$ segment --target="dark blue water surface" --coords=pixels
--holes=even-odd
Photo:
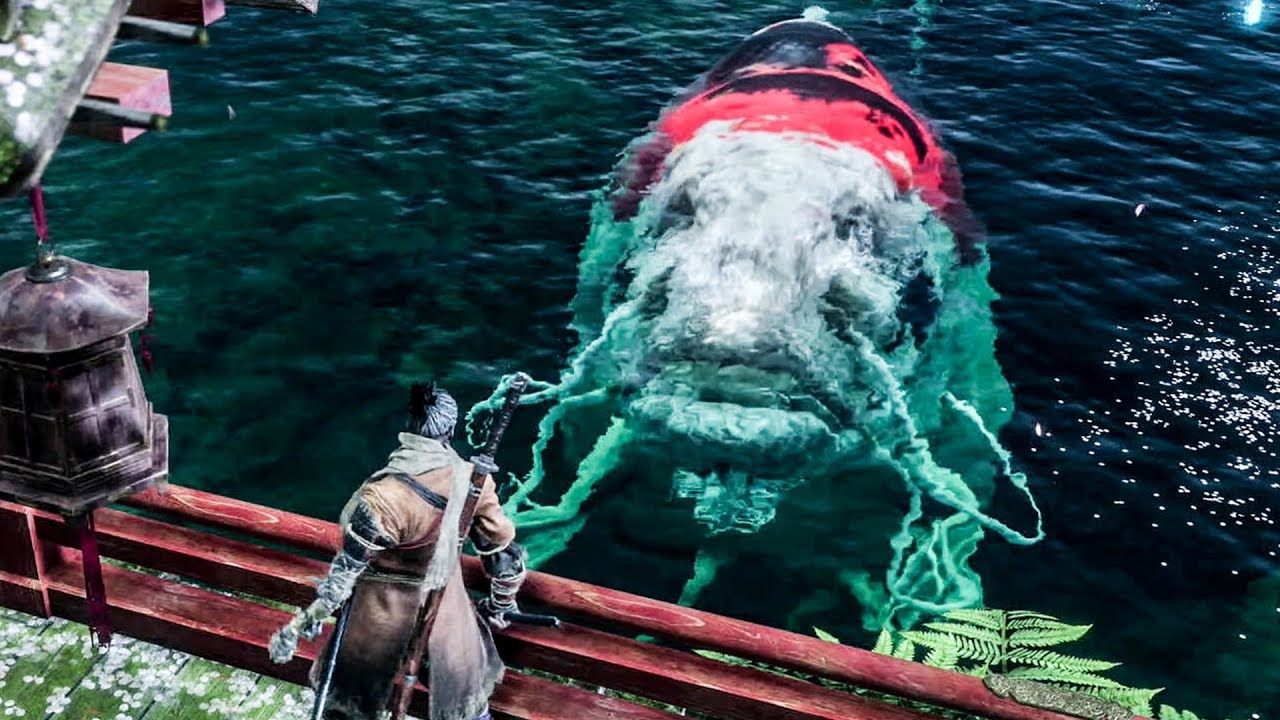
[[[804,8],[779,2],[467,2],[326,0],[315,19],[234,8],[205,51],[122,44],[113,60],[170,68],[176,112],[172,131],[121,147],[68,139],[45,179],[52,232],[65,250],[87,262],[151,270],[158,369],[147,385],[157,409],[171,416],[174,481],[309,514],[333,518],[348,493],[390,450],[409,380],[435,374],[466,404],[484,398],[500,375],[518,368],[552,379],[574,345],[566,324],[591,200],[621,150],[681,88],[745,34]],[[1167,688],[1160,699],[1210,718],[1276,717],[1280,711],[1280,322],[1280,5],[1266,0],[1260,24],[1246,26],[1242,6],[1226,1],[831,2],[826,7],[937,127],[962,164],[969,201],[988,226],[1001,360],[1019,411],[1003,435],[1046,513],[1048,540],[1026,549],[988,540],[976,556],[991,607],[1032,609],[1095,625],[1077,652],[1125,662],[1114,676],[1133,685]],[[868,643],[848,589],[815,568],[852,517],[816,509],[795,538],[782,522],[770,540],[793,551],[761,563],[749,551],[725,568],[700,601],[706,609],[805,631],[815,624],[856,643]],[[671,599],[690,572],[689,556],[657,557],[652,575],[619,572],[617,560],[651,551],[620,536],[612,545],[577,543],[548,570]],[[4,266],[26,262],[31,234],[20,202],[7,205]],[[518,419],[499,460],[513,471],[527,470],[536,412]],[[1024,501],[1012,494],[996,498],[995,513],[1019,519]]]

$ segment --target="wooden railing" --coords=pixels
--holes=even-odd
[[[721,652],[881,692],[999,720],[1069,720],[1063,716],[996,697],[976,678],[534,571],[521,591],[521,605],[557,614],[567,621],[559,629],[516,625],[496,635],[503,656],[513,668],[530,668],[726,719],[839,720],[928,720],[934,716],[896,705],[634,639],[640,633],[677,645]],[[167,518],[162,520],[109,509],[95,514],[101,550],[105,557],[198,582],[206,587],[245,594],[291,605],[307,604],[339,543],[339,529],[332,523],[172,485],[164,495],[149,490],[123,503]],[[126,635],[301,685],[322,640],[301,644],[297,657],[285,665],[271,664],[265,647],[271,634],[291,617],[288,611],[115,565],[104,568],[112,624]],[[38,615],[84,620],[84,593],[77,539],[58,516],[0,501],[0,605]],[[492,702],[498,717],[549,720],[565,718],[655,720],[672,718],[671,713],[510,669]],[[467,556],[463,565],[468,586],[479,591],[487,587],[479,562]],[[411,712],[426,713],[426,689],[419,685]]]
[[[107,62],[98,65],[92,81],[68,127],[68,133],[119,143],[128,143],[149,129],[163,129],[172,113],[168,70]],[[132,0],[115,36],[119,39],[167,42],[191,45],[205,45],[210,41],[206,27],[226,17],[226,5],[245,5],[315,14],[318,8],[318,0]]]

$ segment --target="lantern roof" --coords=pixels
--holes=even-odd
[[[47,265],[14,269],[0,276],[0,351],[28,354],[49,355],[77,350],[116,336],[132,332],[146,323],[149,305],[149,274],[145,271],[129,271],[97,266],[63,257],[45,259]]]

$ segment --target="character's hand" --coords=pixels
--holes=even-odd
[[[513,603],[502,605],[496,604],[490,596],[480,600],[477,604],[477,609],[481,617],[492,627],[496,629],[504,629],[510,626],[511,622],[506,617],[507,612],[518,612],[518,607]]]
[[[291,660],[296,651],[298,642],[298,633],[295,624],[296,618],[273,635],[269,644],[269,652],[272,662],[278,664],[283,664]]]
[[[281,664],[289,661],[295,654],[300,637],[309,640],[314,640],[320,633],[328,613],[324,606],[318,603],[313,603],[304,610],[299,610],[285,627],[272,636],[269,646],[269,652],[274,663]]]
[[[331,613],[329,609],[319,601],[315,601],[304,610],[299,611],[294,620],[297,624],[298,635],[308,640],[313,640],[318,637],[323,628],[325,621]]]

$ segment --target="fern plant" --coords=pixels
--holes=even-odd
[[[1181,711],[1166,705],[1162,705],[1159,712],[1159,720],[1201,720],[1198,716],[1189,711]]]
[[[1070,625],[1051,616],[1035,612],[977,609],[952,611],[918,629],[896,633],[883,631],[877,641],[874,651],[908,660],[916,660],[920,648],[927,649],[922,662],[928,665],[982,677],[994,672],[1013,677],[1044,682],[1118,703],[1140,715],[1151,716],[1151,701],[1162,689],[1130,688],[1098,673],[1117,667],[1118,663],[1065,654],[1051,648],[1080,639],[1091,629],[1092,625]],[[1160,720],[1183,720],[1177,717]]]
[[[1139,715],[1160,720],[1201,720],[1195,714],[1161,705],[1158,715],[1152,712],[1153,699],[1162,689],[1130,688],[1100,674],[1121,664],[1063,653],[1051,648],[1080,639],[1090,631],[1092,625],[1070,625],[1048,615],[1033,612],[982,609],[952,611],[924,625],[923,629],[901,632],[881,631],[873,650],[878,653],[980,677],[993,672],[1042,682],[1115,702]],[[907,705],[950,720],[979,720],[967,713],[932,707],[805,674],[706,650],[694,650],[698,654],[715,660],[818,683],[847,692],[868,696],[897,705]],[[821,640],[837,644],[841,641],[831,633],[815,627],[812,632]]]

